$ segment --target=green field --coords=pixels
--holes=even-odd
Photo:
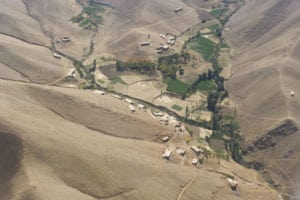
[[[214,53],[214,49],[215,43],[208,39],[204,37],[199,37],[195,39],[191,46],[192,49],[198,52],[202,55],[205,60],[209,61],[211,57],[212,57]]]
[[[175,104],[171,107],[171,108],[177,111],[181,111],[183,108]]]
[[[95,24],[102,24],[103,22],[103,18],[101,14],[103,13],[105,9],[100,5],[96,4],[91,4],[88,6],[83,8],[82,12],[78,15],[72,18],[71,21],[74,23],[78,23],[80,27],[81,27],[84,29],[89,29],[91,30],[94,25],[95,27]]]
[[[208,27],[208,30],[209,28],[212,32],[216,31],[217,27],[218,29],[220,25],[219,24],[215,24]]]
[[[196,88],[199,90],[206,91],[216,90],[217,89],[216,85],[213,80],[205,80],[207,81],[202,81],[198,84]]]
[[[101,84],[104,84],[106,82],[104,80],[100,79],[96,80]]]
[[[210,10],[210,14],[217,19],[219,19],[223,13],[224,13],[225,9],[215,9],[211,11]]]
[[[126,85],[128,84],[122,80],[121,77],[113,77],[108,80],[110,80],[112,84],[120,83]]]
[[[182,95],[187,91],[190,85],[179,80],[175,79],[176,80],[169,78],[168,77],[165,81],[166,84],[168,85],[167,88],[168,91],[176,93]]]
[[[223,41],[220,46],[222,48],[229,48],[229,47],[225,41]]]

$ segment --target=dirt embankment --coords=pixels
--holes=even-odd
[[[283,124],[270,131],[265,135],[261,137],[254,141],[252,145],[248,146],[248,151],[252,152],[264,150],[270,147],[272,147],[276,146],[277,142],[283,138],[283,137],[287,137],[292,134],[296,133],[299,129],[297,127],[294,123],[294,122],[290,120],[286,120]]]

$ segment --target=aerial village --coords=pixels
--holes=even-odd
[[[97,83],[100,88],[92,90],[99,95],[108,95],[125,103],[130,113],[133,115],[137,112],[142,112],[153,117],[163,126],[171,127],[169,128],[173,131],[168,135],[159,136],[155,141],[164,145],[164,149],[161,153],[161,158],[168,162],[176,162],[198,168],[215,154],[206,140],[208,138],[214,133],[211,129],[204,128],[200,128],[199,135],[194,140],[190,129],[182,120],[185,115],[184,107],[188,111],[188,108],[199,107],[199,98],[203,107],[207,106],[206,95],[197,92],[191,96],[198,95],[193,98],[198,100],[194,101],[190,100],[188,101],[174,98],[163,92],[166,88],[155,89],[151,88],[154,91],[152,96],[147,98],[143,96],[147,91],[149,82],[143,84],[143,80],[139,79],[134,80],[131,85],[129,81],[124,84],[125,81],[118,79],[116,84],[120,89],[108,89],[111,85],[106,82],[111,82],[109,78],[103,79],[100,69],[94,73],[98,80],[102,78],[100,82]],[[147,51],[147,47],[152,47],[151,49],[159,56],[166,53],[173,47],[175,52],[176,50],[175,46],[178,38],[175,34],[158,32],[154,39],[160,38],[160,40],[155,42],[158,46],[154,46],[153,37],[149,34],[145,34],[147,39],[136,44],[143,50]],[[204,119],[211,122],[212,116],[210,112],[204,109],[200,109],[199,115],[192,118],[194,113],[190,113],[190,119],[194,120],[202,117],[205,115]],[[66,78],[70,80],[79,79],[77,69],[69,69]],[[226,178],[233,191],[237,189],[238,183],[234,180],[230,178]],[[59,42],[66,44],[71,42],[71,38],[67,36],[61,37]],[[61,59],[61,55],[57,52],[53,51],[54,58]],[[175,14],[183,11],[183,8],[179,7],[174,9]],[[229,159],[229,155],[226,153],[221,155],[222,158]],[[163,111],[159,109],[159,105],[165,107],[168,111]],[[135,86],[133,89],[135,93],[130,93],[130,86]],[[294,91],[290,91],[290,96],[294,98],[295,94]],[[171,109],[177,106],[182,109]],[[168,104],[168,102],[173,102],[174,100],[175,103]],[[227,105],[231,106],[229,100]],[[228,54],[228,47],[224,47],[226,48]],[[179,45],[182,45],[182,40]]]

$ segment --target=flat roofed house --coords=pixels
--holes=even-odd
[[[139,45],[142,46],[150,46],[151,43],[149,42],[143,42]]]
[[[193,158],[192,160],[192,164],[195,165],[197,165],[199,161],[199,159],[197,158]]]
[[[183,8],[181,7],[177,7],[179,8],[174,9],[174,13],[175,11],[176,13],[183,10]]]
[[[198,154],[202,153],[202,150],[200,149],[196,146],[192,146],[191,148],[194,152]]]
[[[61,38],[61,41],[64,42],[70,42],[71,40],[69,37],[65,36]]]
[[[172,152],[172,149],[166,149],[163,154],[162,157],[165,159],[169,160],[171,156]]]

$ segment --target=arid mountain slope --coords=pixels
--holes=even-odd
[[[253,141],[256,141],[268,132],[281,125],[287,123],[286,120],[291,120],[293,124],[299,127],[300,117],[300,86],[299,81],[300,73],[299,62],[300,50],[299,52],[300,15],[299,10],[300,6],[300,2],[296,0],[276,1],[247,1],[245,6],[238,11],[231,19],[227,26],[227,30],[226,34],[233,48],[233,54],[232,61],[233,69],[232,76],[228,82],[228,86],[231,92],[231,96],[237,104],[237,110],[240,118],[243,135],[250,146]],[[278,139],[271,148],[254,153],[258,156],[262,154],[271,169],[272,176],[279,189],[287,193],[297,190],[299,182],[297,166],[299,166],[299,144],[299,131],[295,130],[291,135]],[[290,95],[293,90],[295,95]],[[266,172],[270,169],[267,167]],[[285,156],[289,152],[289,156]]]
[[[165,149],[164,145],[148,141],[143,141],[116,137],[87,129],[85,122],[78,122],[70,121],[62,108],[60,114],[53,112],[48,103],[56,99],[41,98],[45,93],[64,94],[64,99],[71,99],[65,102],[66,106],[78,105],[89,106],[93,101],[93,108],[89,117],[96,119],[93,115],[93,110],[109,109],[113,113],[117,106],[121,113],[130,119],[130,113],[126,114],[127,106],[118,105],[112,98],[109,105],[102,101],[103,96],[96,96],[87,91],[79,93],[75,90],[34,85],[26,85],[8,81],[0,81],[1,121],[1,152],[0,157],[1,163],[1,200],[12,199],[20,199],[24,200],[31,199],[64,199],[68,198],[84,200],[101,199],[193,199],[208,199],[233,199],[237,197],[236,193],[232,192],[222,174],[215,173],[205,169],[197,169],[166,161],[161,158],[161,152]],[[261,182],[254,171],[244,169],[236,164],[222,161],[222,165],[214,170],[229,173],[233,170],[239,183],[239,199],[277,199],[276,194]],[[149,124],[143,123],[144,128],[135,129],[142,136],[147,136],[147,128],[154,129],[159,123],[149,119]],[[115,126],[121,129],[125,132],[134,130],[126,130],[115,121],[116,117],[107,116]],[[126,123],[134,126],[135,120],[131,120]],[[66,111],[70,108],[65,106]],[[18,96],[14,96],[17,91]],[[62,99],[60,103],[65,103]]]

